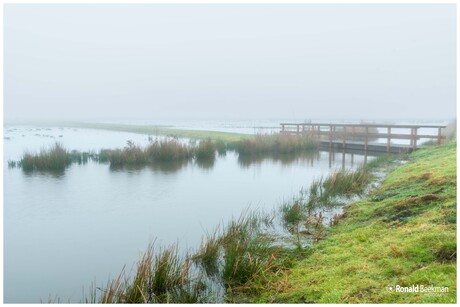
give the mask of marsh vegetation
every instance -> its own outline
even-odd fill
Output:
[[[79,152],[75,150],[70,152],[57,142],[52,148],[42,150],[37,154],[25,153],[20,161],[8,161],[9,167],[20,167],[25,171],[48,171],[63,170],[72,163],[86,163],[89,159],[102,163],[108,162],[111,167],[117,168],[127,166],[140,166],[173,162],[179,162],[195,160],[201,165],[205,167],[212,165],[217,153],[222,157],[230,150],[238,153],[242,160],[251,160],[268,155],[274,155],[280,159],[293,154],[301,154],[310,153],[317,149],[317,143],[309,137],[278,134],[268,134],[264,135],[257,135],[252,138],[232,142],[216,141],[209,139],[189,142],[188,144],[181,142],[176,138],[156,139],[151,141],[147,147],[141,147],[129,140],[124,148],[100,150],[98,154],[87,152]]]

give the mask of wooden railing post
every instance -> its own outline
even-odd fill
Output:
[[[365,134],[366,132],[365,139],[365,150],[367,153],[368,147],[368,136],[369,130],[367,125],[365,128]]]
[[[281,132],[284,133],[285,131],[285,125],[283,124],[281,124]]]
[[[346,126],[343,127],[342,140],[342,148],[345,149],[346,145],[346,130],[347,130]]]
[[[413,150],[415,151],[417,148],[417,132],[418,128],[414,128],[413,141]]]
[[[333,127],[334,126],[330,125],[329,138],[330,144],[330,148],[332,148],[332,135]]]
[[[414,128],[410,128],[410,145],[411,147],[414,146]]]
[[[440,145],[441,143],[442,134],[441,133],[441,127],[439,127],[438,130],[437,144]]]
[[[387,130],[387,153],[391,152],[390,151],[391,134],[391,127],[388,127]]]

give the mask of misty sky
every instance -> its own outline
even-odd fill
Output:
[[[299,5],[196,5],[160,5],[55,5],[5,4],[4,12],[4,120],[32,118],[44,119],[141,118],[303,118],[356,118],[361,119],[398,118],[454,118],[456,113],[456,9],[454,4],[370,5],[303,4]]]

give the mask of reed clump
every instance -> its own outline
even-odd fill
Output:
[[[108,160],[113,167],[118,167],[128,165],[133,165],[146,164],[148,161],[148,157],[143,149],[133,143],[128,141],[126,146],[122,149],[118,149],[106,151],[103,153],[108,155]]]
[[[71,162],[71,158],[69,153],[61,144],[57,143],[54,146],[48,149],[42,149],[38,154],[34,154],[27,152],[23,155],[22,159],[19,161],[18,166],[21,166],[24,171],[32,171],[36,170],[41,171],[61,171],[65,169]]]
[[[147,147],[146,151],[151,161],[157,161],[168,162],[184,160],[191,158],[191,153],[189,149],[186,145],[181,143],[175,139],[171,139],[169,140],[164,140],[160,141],[156,140]]]
[[[294,135],[277,133],[275,134],[261,134],[257,135],[253,138],[240,141],[234,145],[235,150],[241,155],[254,155],[264,153],[275,153],[282,154],[291,153],[308,150],[312,150],[318,148],[318,142],[308,135]]]
[[[206,141],[200,141],[198,145],[194,150],[194,154],[197,160],[214,160],[215,158],[216,150],[216,146],[213,141],[209,140],[204,140]]]
[[[126,147],[114,150],[104,149],[99,152],[98,162],[110,162],[110,165],[116,167],[121,167],[127,165],[143,165],[167,162],[181,162],[188,161],[194,158],[204,161],[214,161],[215,157],[216,148],[213,142],[209,140],[200,142],[197,146],[184,144],[174,138],[170,139],[152,141],[146,148],[142,148],[129,141]]]

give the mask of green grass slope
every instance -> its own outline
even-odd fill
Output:
[[[411,155],[409,162],[398,167],[390,173],[379,188],[366,199],[353,203],[347,207],[346,215],[337,225],[330,228],[330,235],[311,249],[305,259],[299,262],[285,274],[277,279],[259,298],[259,302],[301,303],[456,303],[456,142],[447,145],[421,149]],[[448,293],[399,293],[394,290],[395,285],[404,286],[419,285],[419,291],[421,286],[448,287]]]

